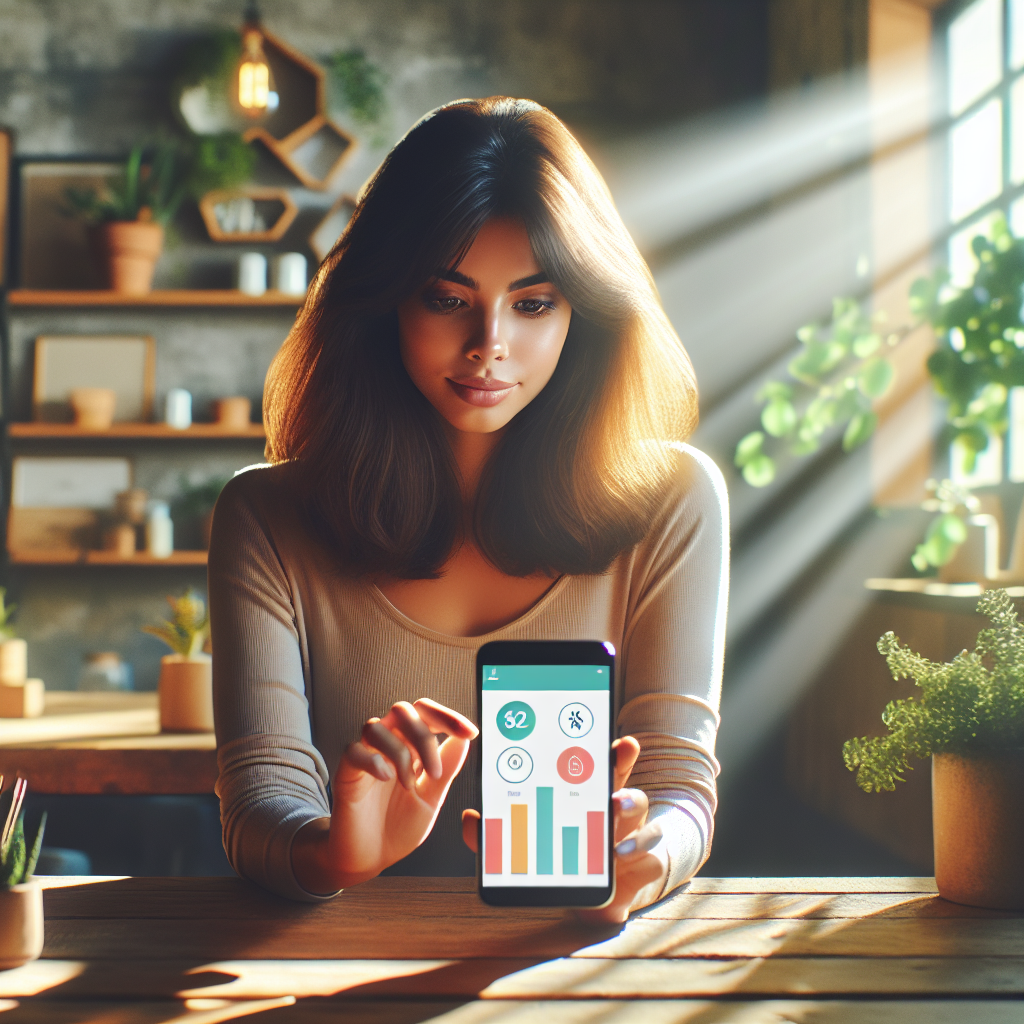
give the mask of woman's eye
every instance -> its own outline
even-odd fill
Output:
[[[524,299],[514,304],[513,308],[532,316],[540,315],[554,308],[554,304],[548,301],[539,299]]]
[[[466,304],[464,301],[456,296],[435,296],[428,296],[426,300],[428,307],[439,312],[446,313],[453,312]]]

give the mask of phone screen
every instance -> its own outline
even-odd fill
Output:
[[[609,771],[612,663],[603,664],[509,664],[481,662],[480,685],[482,814],[481,889],[527,887],[534,888],[607,889],[611,884],[609,831],[610,795]]]

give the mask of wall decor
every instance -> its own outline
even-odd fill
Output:
[[[357,205],[356,200],[348,194],[342,194],[331,207],[325,216],[318,224],[308,239],[310,247],[320,262],[324,260],[346,228]]]
[[[285,189],[269,187],[246,186],[236,189],[217,190],[206,194],[199,202],[199,208],[210,239],[217,242],[271,242],[279,240],[295,220],[299,208]]]
[[[132,466],[129,459],[117,457],[17,457],[13,460],[12,477],[12,507],[37,509],[46,508],[76,508],[98,510],[110,509],[115,506],[118,494],[130,489],[132,480]]]
[[[69,422],[71,418],[71,390],[88,387],[113,389],[116,395],[114,422],[142,422],[151,419],[155,386],[155,342],[151,336],[106,335],[102,336],[41,336],[36,339],[33,396],[33,420],[50,422]]]
[[[88,227],[83,220],[69,215],[66,197],[67,189],[105,191],[121,174],[123,166],[114,162],[84,161],[25,161],[20,163],[18,178],[19,191],[17,245],[20,287],[27,288],[72,290],[86,288],[98,288],[104,285],[102,267],[89,242]]]

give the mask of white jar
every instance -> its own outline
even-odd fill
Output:
[[[282,293],[289,295],[304,295],[307,288],[307,267],[306,258],[300,253],[284,253],[278,257],[276,268],[276,289]]]
[[[166,394],[165,421],[167,425],[175,429],[186,429],[192,425],[192,397],[190,392],[182,388],[172,388]]]
[[[157,558],[169,558],[173,551],[173,526],[168,503],[164,501],[151,501],[148,506],[145,534],[148,555]]]
[[[256,252],[250,252],[240,255],[238,267],[238,289],[245,294],[256,297],[263,295],[267,288],[267,259],[263,254]]]

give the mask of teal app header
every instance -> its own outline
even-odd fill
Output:
[[[586,665],[484,665],[482,687],[486,690],[608,690],[610,669],[606,666]]]

